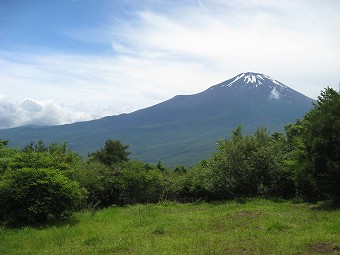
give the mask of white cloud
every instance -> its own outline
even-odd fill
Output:
[[[279,80],[310,97],[315,98],[323,88],[337,83],[339,72],[335,66],[340,56],[339,48],[340,38],[339,33],[340,25],[337,10],[340,6],[340,2],[331,0],[323,1],[300,1],[236,0],[226,1],[213,0],[209,1],[198,1],[196,6],[192,5],[180,5],[161,12],[146,9],[138,12],[138,22],[120,22],[119,26],[107,27],[100,32],[96,30],[96,40],[111,41],[113,50],[119,55],[140,63],[144,68],[148,66],[152,67],[156,66],[153,76],[149,77],[147,73],[142,74],[131,65],[129,74],[137,79],[141,78],[156,83],[158,88],[162,89],[164,82],[158,83],[161,74],[165,73],[174,78],[172,84],[181,83],[182,64],[195,70],[190,78],[186,78],[189,84],[182,88],[190,93],[194,92],[191,84],[196,83],[196,75],[205,75],[202,83],[198,83],[198,88],[203,88],[245,71],[254,71],[267,74]],[[127,69],[126,61],[116,63]],[[164,71],[159,74],[156,69],[161,66]],[[173,75],[175,67],[177,75]],[[178,91],[174,89],[172,95]]]
[[[20,109],[29,113],[35,114],[41,111],[42,111],[43,108],[42,105],[31,99],[26,99],[19,105]]]
[[[273,88],[273,89],[270,94],[269,97],[269,99],[276,99],[276,100],[280,99],[280,95],[279,92],[275,89],[277,88]]]
[[[89,106],[84,107],[80,105],[72,106],[73,110],[71,112],[68,107],[61,106],[57,104],[52,100],[46,101],[38,101],[27,98],[21,101],[13,102],[8,98],[4,96],[0,96],[0,129],[26,125],[56,125],[85,120],[89,120],[103,116],[103,112],[98,113],[94,109],[90,109]]]

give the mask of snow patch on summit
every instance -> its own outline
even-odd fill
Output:
[[[257,78],[260,79],[264,80],[264,78],[260,75],[256,75]]]
[[[256,76],[252,74],[249,74],[245,76],[244,80],[248,85],[249,82],[254,83],[256,83],[257,79],[256,81]]]
[[[243,72],[242,74],[236,77],[231,83],[222,85],[221,87],[225,87],[226,86],[231,87],[232,84],[243,77],[245,75]]]
[[[288,88],[288,87],[276,80],[266,75],[263,75],[264,77],[270,80],[275,84],[281,86],[279,87],[287,88]]]
[[[222,88],[230,88],[234,86],[239,86],[236,84],[239,84],[243,82],[244,86],[246,83],[249,89],[257,88],[261,87],[266,86],[272,91],[269,98],[278,99],[286,94],[283,91],[290,88],[280,82],[266,75],[258,73],[249,72],[245,72],[240,74],[232,79],[229,83],[225,82],[221,83],[220,86]]]

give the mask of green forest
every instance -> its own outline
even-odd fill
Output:
[[[294,123],[286,124],[284,133],[268,133],[265,127],[261,127],[251,134],[244,134],[241,126],[235,127],[230,138],[217,141],[217,150],[207,159],[203,160],[193,167],[177,166],[172,169],[167,169],[160,160],[157,165],[129,159],[129,146],[118,140],[108,139],[101,149],[89,154],[87,158],[83,158],[68,148],[67,143],[46,145],[42,140],[33,142],[22,148],[10,148],[5,137],[0,140],[0,221],[7,226],[19,226],[40,224],[56,219],[69,217],[73,213],[80,210],[98,211],[106,207],[163,202],[168,201],[181,202],[230,200],[257,197],[292,199],[304,201],[324,201],[331,206],[340,206],[340,96],[334,89],[326,88],[320,95],[313,108]]]

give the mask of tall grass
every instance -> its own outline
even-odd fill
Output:
[[[319,210],[309,204],[293,204],[289,202],[275,202],[268,200],[256,199],[242,203],[232,202],[179,204],[173,203],[150,204],[108,208],[95,212],[83,212],[75,214],[71,219],[40,227],[28,227],[20,229],[11,229],[0,227],[0,254],[131,254],[297,254],[340,254],[340,210],[326,211]]]

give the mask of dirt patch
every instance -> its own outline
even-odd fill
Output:
[[[309,252],[313,254],[335,254],[339,255],[340,253],[340,247],[338,247],[335,243],[331,242],[323,242],[321,243],[317,243],[309,244],[307,245],[308,249],[308,253]]]
[[[244,211],[239,211],[241,212],[236,212],[232,217],[236,219],[246,218],[251,219],[253,219],[259,216],[259,213],[258,212]]]

